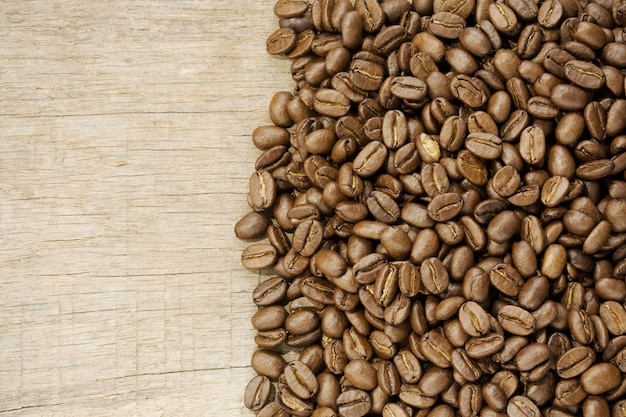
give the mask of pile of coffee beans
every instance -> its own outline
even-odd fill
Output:
[[[295,87],[275,94],[268,106],[272,124],[252,131],[252,141],[261,152],[249,181],[249,212],[234,226],[237,237],[251,242],[242,255],[242,265],[264,277],[252,294],[259,311],[252,317],[258,348],[250,360],[256,374],[245,390],[244,404],[262,416],[496,417],[626,416],[626,27],[626,0],[277,0],[273,9],[281,27],[267,38],[267,52],[289,58]]]

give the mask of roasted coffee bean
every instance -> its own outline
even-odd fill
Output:
[[[441,222],[450,220],[459,214],[463,207],[463,199],[460,194],[452,193],[446,193],[435,196],[427,208],[428,214],[434,221]]]
[[[460,174],[471,183],[478,186],[484,186],[487,182],[488,171],[486,167],[480,159],[470,152],[466,150],[462,150],[458,152],[456,165]]]
[[[350,100],[343,94],[337,90],[329,89],[320,89],[315,93],[315,97],[313,105],[315,110],[320,114],[332,117],[340,117],[345,115],[348,113],[350,106]]]
[[[457,39],[464,28],[466,24],[465,20],[461,15],[443,11],[434,14],[430,17],[427,28],[435,36],[447,39]]]
[[[477,133],[470,133],[465,140],[465,147],[476,156],[483,159],[494,159],[499,158],[502,152],[502,141],[498,136],[488,133]]]
[[[287,291],[287,282],[281,277],[277,276],[268,279],[262,282],[254,289],[252,297],[255,304],[259,306],[268,306],[274,304],[280,303],[286,295]]]
[[[496,264],[489,274],[489,278],[491,283],[497,290],[506,295],[512,297],[516,297],[523,286],[524,282],[518,271],[510,265],[506,264]]]
[[[245,390],[244,401],[245,406],[251,410],[258,411],[264,407],[269,397],[271,386],[271,382],[269,378],[261,375],[256,375],[248,384]]]
[[[500,351],[504,346],[505,340],[504,336],[496,333],[490,333],[484,336],[470,338],[465,346],[465,351],[470,358],[477,359],[484,359]]]
[[[581,384],[587,393],[594,395],[602,394],[615,388],[619,385],[622,379],[621,371],[614,365],[606,362],[593,365],[589,368],[581,375],[580,380]]]
[[[487,89],[483,82],[478,79],[464,75],[458,75],[453,78],[450,83],[450,88],[452,92],[453,96],[471,108],[477,108],[482,106],[487,102],[488,98]]]
[[[529,398],[525,396],[517,395],[510,399],[507,405],[507,415],[514,417],[526,417],[537,416],[541,415],[538,408]]]
[[[573,60],[568,62],[564,66],[564,72],[567,79],[580,87],[588,89],[597,89],[602,87],[605,82],[605,76],[601,69],[592,63],[584,61]]]
[[[271,244],[265,243],[257,243],[249,246],[242,252],[241,261],[244,267],[251,270],[259,270],[273,266],[277,262],[278,256],[276,249]]]
[[[354,160],[354,171],[359,175],[365,177],[371,176],[385,164],[388,153],[387,149],[382,142],[379,142],[374,141],[367,144],[356,156]]]
[[[458,311],[459,320],[464,331],[470,336],[475,337],[484,335],[490,331],[490,317],[480,305],[473,301],[468,301],[462,305]]]
[[[582,111],[589,101],[589,97],[587,93],[580,88],[570,84],[557,84],[552,90],[550,94],[550,101],[563,111]]]
[[[498,312],[497,319],[504,330],[516,335],[525,336],[534,332],[536,320],[529,312],[519,307],[511,305],[502,307]]]

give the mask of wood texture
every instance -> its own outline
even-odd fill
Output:
[[[232,226],[246,211],[247,182],[258,152],[251,144],[250,133],[258,125],[268,123],[267,104],[275,90],[292,90],[288,61],[268,57],[264,40],[278,25],[272,11],[274,0],[106,1],[66,0],[5,0],[0,3],[0,291],[0,416],[251,416],[242,404],[243,389],[253,374],[248,364],[254,347],[249,319],[254,309],[249,295],[260,278],[240,266],[240,254],[245,245],[234,237]]]

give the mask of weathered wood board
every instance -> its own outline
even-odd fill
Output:
[[[136,0],[3,0],[0,5],[0,416],[248,416],[241,402],[245,385],[253,373],[248,364],[254,347],[250,317],[254,309],[249,296],[259,277],[241,267],[239,256],[246,244],[235,239],[232,226],[246,211],[247,181],[259,152],[251,145],[250,133],[257,125],[268,123],[267,105],[274,91],[293,89],[288,61],[272,58],[265,53],[265,39],[278,25],[272,11],[274,0]]]

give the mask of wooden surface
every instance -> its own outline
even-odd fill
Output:
[[[288,63],[265,54],[265,39],[276,27],[272,0],[135,0],[2,0],[0,10],[0,416],[249,416],[242,404],[243,389],[253,373],[249,367],[253,333],[249,319],[254,310],[250,295],[259,277],[241,267],[239,257],[245,245],[234,237],[232,226],[246,211],[247,181],[259,152],[251,145],[250,134],[255,126],[268,123],[267,105],[274,91],[292,89]]]

